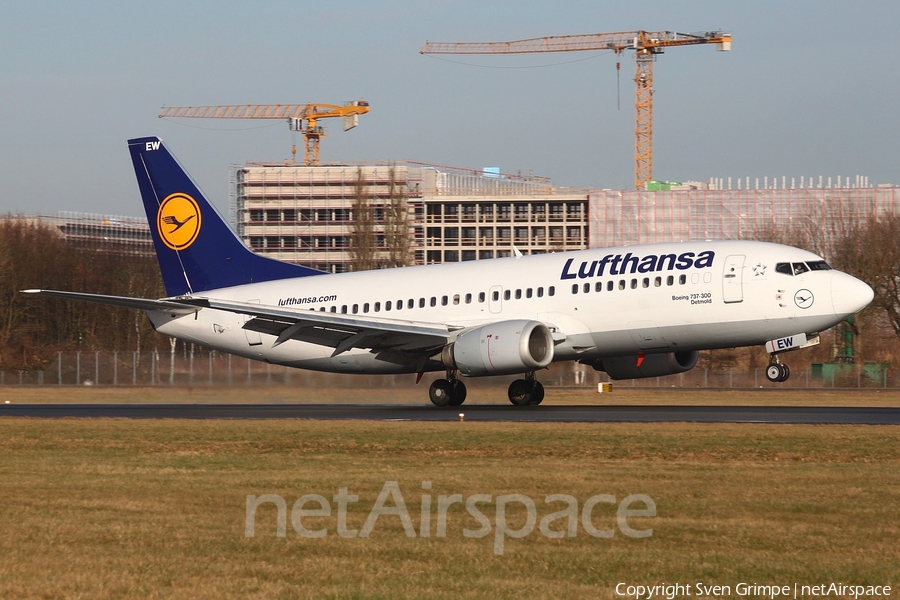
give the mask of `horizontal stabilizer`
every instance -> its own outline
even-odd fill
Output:
[[[202,308],[205,301],[200,301],[188,299],[182,300],[158,300],[106,295],[39,289],[22,290],[22,293],[35,294],[51,297],[83,301],[143,310],[167,311],[173,314],[188,314],[193,313]]]

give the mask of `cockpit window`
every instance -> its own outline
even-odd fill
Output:
[[[793,271],[793,275],[799,275],[806,272],[810,270],[805,263],[792,263]]]
[[[814,271],[827,270],[833,269],[824,261],[813,261],[807,263],[810,269]]]
[[[790,263],[777,263],[775,269],[776,272],[789,275],[798,275],[810,271],[814,271],[831,270],[831,267],[824,261],[812,261],[807,263],[800,262]]]

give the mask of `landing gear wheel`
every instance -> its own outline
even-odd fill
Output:
[[[780,379],[779,378],[779,382],[783,382],[787,380],[790,376],[790,371],[789,367],[785,364],[781,364],[782,371],[782,375]]]
[[[467,394],[467,389],[463,382],[458,379],[450,380],[451,388],[449,406],[458,406],[462,405],[466,398]]]
[[[438,379],[433,382],[429,389],[429,396],[433,404],[437,406],[461,406],[465,400],[467,395],[467,391],[463,382],[457,379]]]
[[[518,379],[511,383],[508,389],[508,398],[513,405],[520,406],[525,406],[530,404],[530,387],[527,381],[523,379]]]
[[[452,394],[452,386],[451,382],[445,379],[438,379],[433,382],[429,389],[429,397],[433,404],[441,407],[450,405]]]
[[[779,363],[770,363],[766,369],[766,376],[768,380],[774,383],[777,382],[784,382],[790,377],[790,370],[787,365]]]
[[[541,403],[544,397],[544,389],[541,383],[533,379],[529,380],[524,379],[520,379],[512,382],[509,387],[508,392],[508,396],[511,403],[517,406],[537,405]]]

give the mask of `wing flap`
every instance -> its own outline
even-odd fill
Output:
[[[249,330],[276,336],[273,348],[291,339],[335,348],[334,357],[353,348],[369,349],[375,352],[389,350],[411,353],[429,352],[443,346],[449,341],[450,331],[446,326],[430,323],[367,317],[328,312],[295,310],[244,302],[226,301],[209,298],[205,300],[206,305],[213,309],[245,314],[252,316],[243,327]]]

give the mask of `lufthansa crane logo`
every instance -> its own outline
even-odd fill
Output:
[[[806,289],[800,289],[794,296],[794,300],[797,307],[801,309],[807,309],[811,307],[814,302],[814,298],[813,294],[810,290]]]
[[[162,241],[170,249],[178,251],[187,249],[197,239],[201,226],[201,214],[197,202],[189,195],[182,193],[174,193],[165,198],[160,205],[157,216],[157,230]]]

